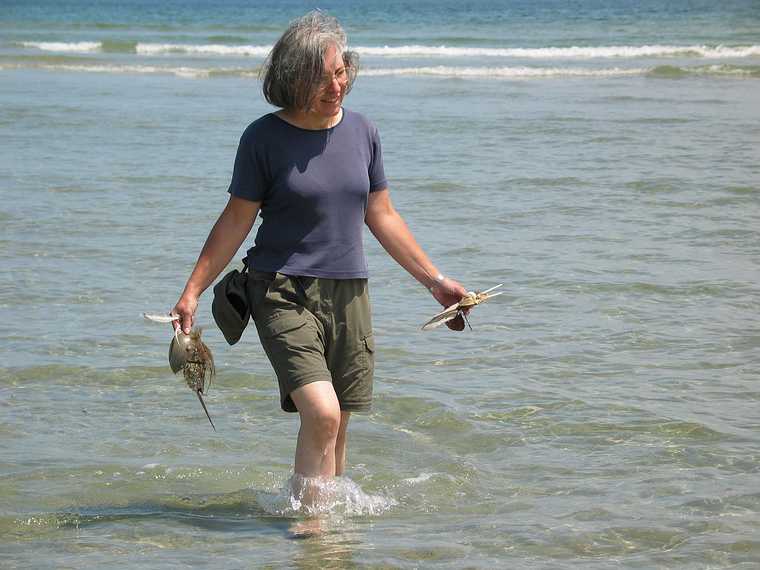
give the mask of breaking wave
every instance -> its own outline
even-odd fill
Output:
[[[723,64],[696,66],[674,66],[666,65],[651,67],[610,67],[606,68],[578,67],[505,66],[501,67],[435,66],[377,68],[367,67],[362,69],[360,75],[366,77],[399,76],[422,76],[449,78],[511,79],[552,78],[605,78],[633,76],[644,76],[660,78],[681,78],[697,76],[706,76],[740,78],[760,78],[760,66],[742,66]],[[238,77],[255,79],[259,76],[260,66],[242,67],[205,67],[106,63],[83,61],[69,61],[53,62],[46,59],[39,61],[13,61],[0,63],[0,70],[23,69],[38,69],[50,71],[123,74],[161,74],[193,79],[205,79],[219,77]]]
[[[430,57],[442,56],[451,57],[499,57],[541,59],[582,59],[615,58],[670,57],[736,58],[760,56],[760,45],[732,47],[722,46],[670,46],[666,45],[578,47],[506,48],[455,47],[413,45],[415,46],[381,47],[353,47],[359,54],[374,56],[405,57],[421,56]]]
[[[23,47],[30,48],[35,48],[44,51],[75,53],[88,53],[102,50],[102,42],[36,42],[26,41],[19,44]]]
[[[217,55],[226,56],[250,56],[265,57],[270,51],[272,46],[238,45],[210,44],[206,45],[184,44],[170,44],[138,43],[135,48],[136,53],[140,55],[156,55],[176,53],[177,54]]]
[[[379,68],[362,70],[361,74],[367,76],[406,75],[451,77],[516,78],[565,77],[606,77],[640,75],[647,73],[647,68],[610,68],[604,69],[582,68],[567,68],[554,67],[550,68],[538,67],[471,67],[435,66],[431,67]]]
[[[714,46],[702,45],[681,46],[667,45],[623,46],[582,46],[526,48],[458,47],[444,46],[405,45],[401,46],[351,46],[353,50],[364,56],[397,58],[410,57],[455,57],[459,58],[478,57],[492,57],[538,59],[569,59],[628,58],[686,57],[712,59],[760,57],[760,45],[734,46],[718,45]],[[186,44],[168,43],[146,43],[116,42],[127,50],[141,55],[152,56],[167,54],[207,55],[218,56],[244,56],[265,57],[271,49],[271,45]],[[109,51],[109,46],[99,42],[42,42],[24,41],[20,46],[46,51],[82,53],[100,51]]]
[[[606,77],[643,76],[670,78],[686,77],[698,75],[709,76],[722,76],[755,78],[760,76],[760,66],[710,65],[701,66],[660,66],[644,68],[624,68],[618,67],[606,68],[560,67],[467,67],[445,66],[362,69],[361,74],[367,76],[388,76],[392,75],[420,76],[496,78],[530,78],[595,77],[602,78]]]
[[[99,64],[78,64],[64,63],[60,64],[46,63],[32,64],[0,63],[0,70],[30,68],[52,71],[95,73],[128,74],[161,74],[193,79],[230,76],[258,78],[258,68],[202,68],[186,66],[170,66]]]

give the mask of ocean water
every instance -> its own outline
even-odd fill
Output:
[[[377,348],[376,397],[372,413],[352,418],[346,477],[337,481],[322,536],[293,541],[288,529],[303,516],[287,490],[298,420],[278,410],[276,381],[252,329],[231,349],[213,323],[207,294],[197,314],[219,370],[206,402],[219,431],[212,432],[196,400],[166,365],[170,331],[140,318],[143,311],[167,311],[176,300],[214,220],[224,204],[238,138],[248,123],[271,109],[262,98],[257,73],[267,51],[288,21],[314,6],[307,2],[114,1],[26,2],[5,0],[0,9],[0,567],[11,568],[135,567],[394,568],[756,568],[760,563],[760,15],[756,2],[367,1],[331,1],[318,5],[342,19],[363,67],[345,106],[369,115],[380,130],[393,201],[439,268],[474,290],[504,283],[505,294],[471,312],[472,332],[419,331],[437,304],[367,236]]]

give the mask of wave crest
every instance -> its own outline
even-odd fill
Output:
[[[382,68],[363,68],[361,75],[367,77],[400,76],[426,76],[446,78],[476,78],[489,79],[594,78],[640,76],[660,78],[678,78],[694,76],[706,76],[749,79],[760,78],[760,66],[742,66],[726,64],[712,64],[695,66],[680,66],[663,65],[652,67],[613,67],[603,68],[581,67],[539,67],[518,66],[492,67],[436,66]],[[192,79],[227,77],[258,78],[261,66],[241,67],[208,67],[99,63],[70,61],[52,62],[47,56],[38,61],[0,62],[0,70],[25,69],[37,69],[55,71],[96,73],[163,74]]]
[[[640,75],[646,74],[650,70],[643,68],[617,68],[595,69],[591,68],[529,67],[472,67],[434,66],[430,67],[380,68],[362,70],[361,74],[367,76],[407,75],[453,77],[511,78],[571,77],[606,77]]]
[[[176,53],[207,55],[236,56],[259,56],[263,57],[267,55],[271,49],[271,46],[239,45],[211,44],[167,44],[145,43],[137,43],[135,50],[138,55],[158,55]]]
[[[102,42],[38,42],[26,41],[21,43],[22,47],[35,48],[44,51],[46,51],[80,53],[86,53],[98,51],[102,48]]]
[[[383,47],[360,47],[352,48],[361,55],[396,57],[409,57],[416,56],[433,57],[437,56],[454,57],[495,57],[541,59],[582,59],[615,58],[670,57],[739,58],[760,56],[760,45],[740,46],[735,47],[698,45],[692,46],[649,45],[639,46],[585,46],[530,48],[495,48],[431,46],[412,45],[413,46]]]
[[[702,45],[681,46],[667,45],[620,46],[584,46],[528,48],[464,47],[413,45],[387,46],[352,46],[351,49],[364,56],[393,58],[416,57],[427,57],[472,58],[476,57],[538,59],[592,59],[617,58],[621,59],[683,57],[714,59],[760,57],[760,45],[734,46],[718,45],[714,46]],[[150,56],[170,54],[265,57],[271,49],[272,45],[221,44],[133,43],[113,42],[139,55]],[[25,41],[20,46],[46,51],[69,52],[81,52],[108,51],[108,45],[104,46],[102,42],[39,42]]]

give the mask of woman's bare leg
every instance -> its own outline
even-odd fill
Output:
[[[308,477],[331,477],[335,475],[335,445],[341,421],[341,414],[337,397],[331,383],[326,381],[319,381],[305,385],[290,394],[299,412],[301,419],[295,461],[295,473]]]
[[[293,491],[305,507],[312,508],[327,500],[325,483],[336,475],[336,443],[341,421],[341,414],[337,397],[331,383],[327,381],[318,381],[303,386],[292,392],[291,396],[299,412],[301,420],[295,458]]]
[[[345,472],[347,440],[347,429],[350,416],[350,412],[344,411],[340,411],[340,424],[336,440],[335,455],[335,475],[340,476]]]

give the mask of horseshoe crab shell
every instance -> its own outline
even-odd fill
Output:
[[[171,369],[175,374],[182,370],[185,381],[189,388],[195,392],[214,431],[215,427],[202,397],[215,374],[215,368],[212,354],[208,347],[201,341],[201,329],[192,329],[189,335],[177,330],[171,342],[169,352],[169,361]]]
[[[187,361],[189,349],[192,343],[191,334],[185,334],[181,331],[178,331],[171,342],[169,352],[169,362],[172,372],[176,374],[178,372],[183,369]]]

